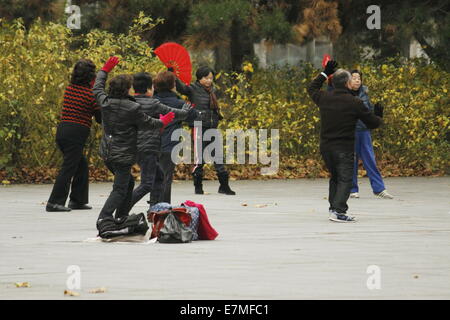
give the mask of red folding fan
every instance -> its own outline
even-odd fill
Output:
[[[167,68],[173,68],[176,75],[182,81],[187,85],[189,85],[191,81],[192,77],[192,66],[190,57],[188,51],[182,46],[176,43],[172,42],[168,42],[163,44],[153,51]]]

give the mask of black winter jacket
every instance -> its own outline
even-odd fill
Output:
[[[102,111],[102,118],[103,134],[100,146],[100,154],[105,162],[112,162],[124,164],[133,164],[136,162],[137,148],[137,135],[138,129],[145,130],[160,129],[164,124],[158,119],[151,118],[142,111],[140,105],[132,97],[119,99],[109,97],[105,92],[105,84],[108,74],[106,71],[99,71],[93,89],[96,100]]]
[[[174,121],[186,119],[194,110],[190,108],[189,104],[183,104],[180,108],[174,109],[160,102],[159,100],[147,95],[136,95],[134,97],[141,106],[143,112],[151,117],[159,119],[160,114],[164,115],[170,112],[174,112],[175,116]],[[160,152],[161,146],[161,134],[160,129],[155,129],[153,130],[139,130],[138,133],[137,143],[139,156],[144,156],[151,153]],[[163,133],[169,128],[165,127]]]
[[[187,96],[190,102],[195,105],[195,108],[197,112],[197,117],[193,120],[189,122],[189,126],[192,127],[194,126],[194,121],[202,121],[202,128],[217,128],[220,118],[218,111],[210,108],[210,95],[202,85],[198,81],[188,86],[186,85],[178,79],[176,81],[176,88],[178,92],[182,94]],[[214,91],[217,95],[217,91],[213,88],[213,93]]]
[[[323,74],[319,74],[308,87],[308,92],[312,99],[319,108],[321,120],[320,143],[320,148],[321,152],[334,150],[338,151],[353,152],[354,148],[356,123],[359,118],[369,129],[374,129],[381,125],[382,119],[367,109],[362,100],[356,97],[347,89],[336,89],[330,92],[320,90],[326,78]]]

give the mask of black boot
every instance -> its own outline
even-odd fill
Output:
[[[203,178],[202,175],[198,174],[193,174],[193,178],[195,190],[195,194],[204,194],[202,182]]]
[[[220,186],[218,192],[221,193],[228,195],[235,195],[236,193],[230,189],[229,184],[229,176],[227,172],[219,174],[218,175]]]

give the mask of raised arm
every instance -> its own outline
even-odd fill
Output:
[[[192,90],[190,86],[186,85],[181,81],[177,78],[176,81],[176,90],[180,93],[189,97],[191,97]]]
[[[337,68],[338,65],[336,61],[332,60],[331,60],[329,61],[328,61],[323,72],[314,79],[308,87],[308,93],[314,102],[318,105],[323,92],[321,89],[324,81],[325,81],[334,73]]]
[[[318,105],[323,92],[321,89],[324,81],[328,78],[327,77],[321,73],[310,83],[307,90],[309,95],[316,105]]]
[[[94,96],[97,103],[100,107],[103,107],[107,105],[108,101],[108,97],[105,91],[105,86],[108,75],[108,73],[102,70],[98,72],[93,89]]]
[[[105,91],[105,87],[108,74],[119,62],[118,58],[113,56],[109,58],[97,75],[93,89],[93,92],[98,105],[101,107],[108,106],[108,97]]]

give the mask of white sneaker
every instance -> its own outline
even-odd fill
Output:
[[[381,191],[383,192],[378,193],[374,193],[376,197],[383,199],[393,199],[394,197],[385,190]]]
[[[330,221],[339,222],[356,222],[356,220],[354,217],[348,216],[345,214],[339,214],[335,212],[330,212],[329,219]]]
[[[353,192],[355,193],[350,193],[350,198],[360,198],[359,195],[359,193],[357,192]]]

